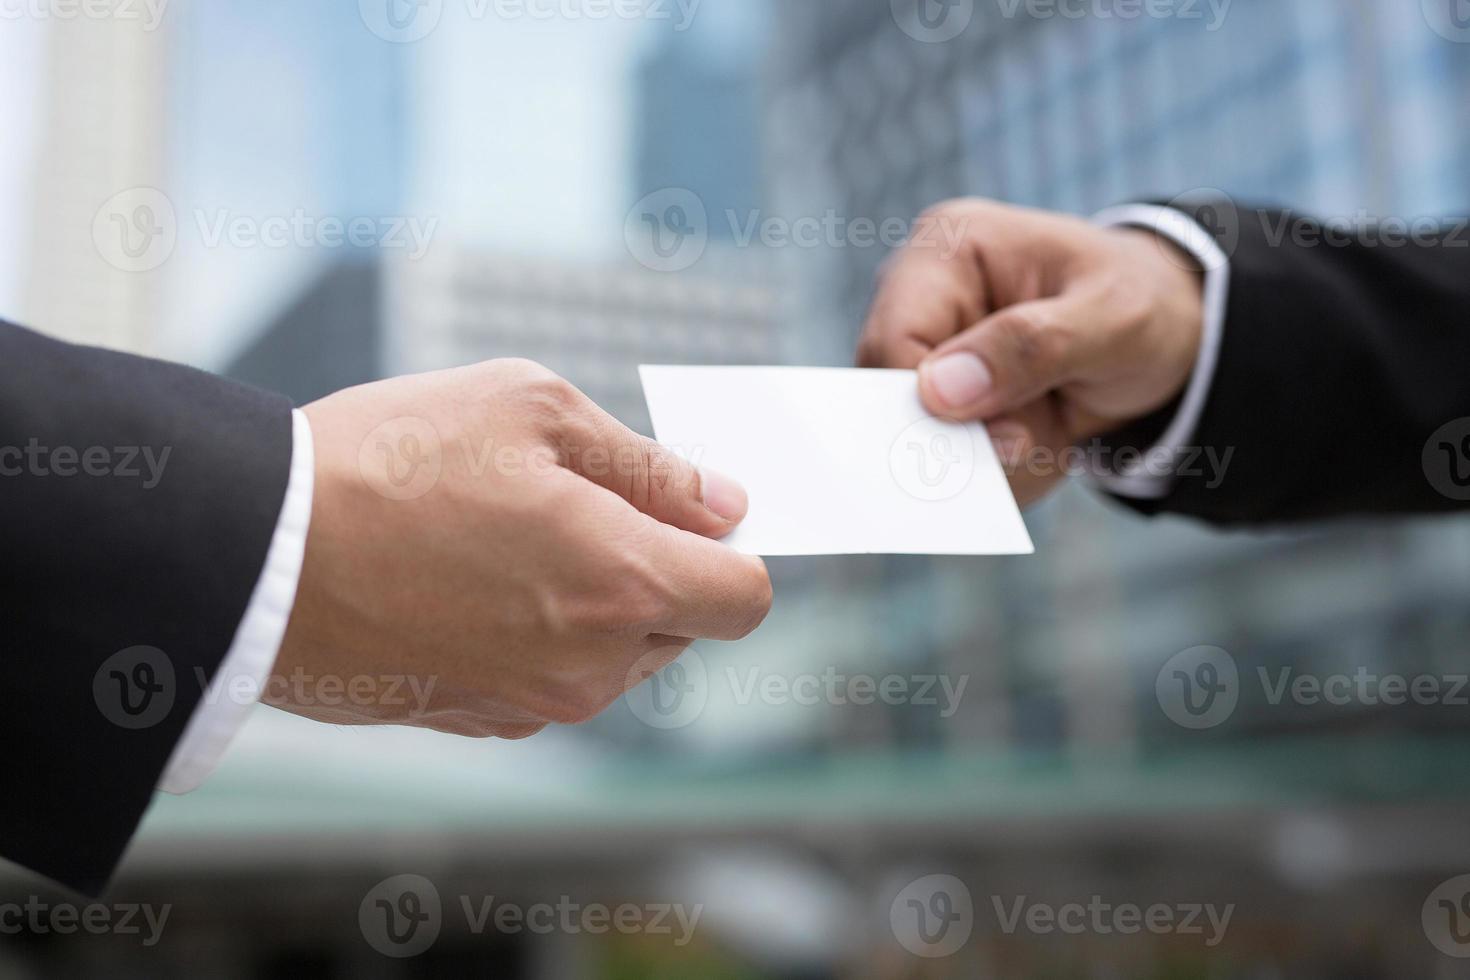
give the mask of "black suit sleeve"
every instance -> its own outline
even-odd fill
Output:
[[[146,809],[160,776],[207,684],[228,649],[261,572],[284,496],[292,453],[291,406],[287,400],[175,365],[61,343],[0,323],[0,581],[6,690],[1,720],[0,855],[77,889],[94,894],[102,890]]]
[[[1232,255],[1228,306],[1217,372],[1193,444],[1230,457],[1222,479],[1207,466],[1184,467],[1167,499],[1153,503],[1127,502],[1143,512],[1175,512],[1222,524],[1266,524],[1372,513],[1432,513],[1464,508],[1470,500],[1470,420],[1470,389],[1470,234],[1463,223],[1402,223],[1347,233],[1294,213],[1217,207],[1196,216]],[[1136,432],[1118,437],[1123,445],[1147,445]]]

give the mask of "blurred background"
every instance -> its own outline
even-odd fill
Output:
[[[512,744],[320,726],[261,707],[205,789],[155,805],[108,901],[171,907],[159,941],[26,930],[0,935],[0,976],[672,978],[1323,978],[1469,977],[1470,938],[1441,885],[1470,870],[1470,688],[1470,525],[1460,520],[1354,523],[1289,534],[1218,534],[1179,520],[1143,520],[1078,485],[1027,515],[1039,553],[1023,560],[791,559],[772,562],[778,603],[766,627],[742,644],[706,644],[592,725]],[[308,400],[374,378],[517,354],[545,362],[637,429],[649,428],[635,369],[640,362],[847,364],[886,245],[929,203],[971,193],[1076,213],[1206,189],[1350,220],[1463,213],[1470,198],[1470,5],[1461,0],[811,0],[777,5],[754,0],[113,0],[85,10],[61,0],[4,5],[0,43],[6,138],[0,157],[0,315],[59,336],[198,364]],[[1433,702],[1392,708],[1360,695],[1338,703],[1272,694],[1279,677],[1435,678]],[[1011,910],[1070,905],[1173,909],[1177,928],[1127,931],[1106,915],[1068,931]],[[1202,722],[1171,695],[1172,665],[1220,667],[1229,702]],[[8,865],[0,870],[0,902],[74,901]],[[543,930],[479,914],[491,906],[580,909]],[[429,909],[431,931],[404,947],[375,909]],[[1189,907],[1232,910],[1222,936],[1182,928]],[[590,927],[585,910],[629,911],[626,929]]]

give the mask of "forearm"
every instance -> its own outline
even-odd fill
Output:
[[[1192,443],[1227,466],[1182,468],[1170,493],[1152,509],[1187,514],[1222,524],[1286,522],[1353,514],[1436,512],[1465,507],[1465,501],[1443,493],[1425,471],[1426,443],[1446,424],[1470,414],[1470,390],[1463,373],[1470,360],[1470,241],[1463,230],[1450,227],[1395,243],[1381,233],[1328,235],[1319,224],[1280,212],[1241,210],[1233,249],[1226,321],[1213,383]]]
[[[292,447],[290,406],[287,400],[174,365],[58,343],[8,325],[0,325],[0,572],[7,606],[5,637],[14,690],[0,725],[4,744],[25,747],[5,763],[6,794],[0,805],[0,853],[82,890],[99,889],[133,831],[212,674],[230,646],[258,579],[284,496]]]

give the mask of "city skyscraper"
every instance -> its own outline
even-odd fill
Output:
[[[709,236],[717,243],[735,237],[727,212],[748,216],[760,209],[763,197],[762,57],[767,11],[763,1],[736,6],[708,6],[686,33],[658,32],[653,46],[636,68],[635,153],[633,200],[671,188],[681,188],[697,194],[710,216]]]
[[[959,3],[944,35],[903,15],[905,5],[824,0],[790,10],[777,37],[770,105],[773,195],[786,212],[834,204],[848,215],[908,219],[947,197],[977,195],[1085,215],[1111,204],[1214,189],[1247,203],[1277,203],[1349,221],[1452,213],[1470,205],[1465,92],[1470,84],[1470,45],[1451,43],[1417,5],[1313,0],[1289,4],[1235,4],[1223,18],[1066,16]],[[975,593],[1002,596],[997,621],[968,655],[1002,657],[1013,697],[1012,732],[1022,743],[1124,748],[1137,739],[1180,734],[1158,713],[1153,675],[1169,655],[1204,643],[1230,647],[1248,670],[1310,659],[1333,661],[1368,646],[1413,663],[1450,654],[1442,633],[1464,623],[1463,603],[1432,583],[1452,577],[1470,529],[1465,523],[1359,525],[1283,535],[1221,536],[1166,518],[1147,528],[1086,490],[1072,488],[1027,517],[1038,539],[1038,558],[995,574],[976,569],[964,585]],[[799,325],[849,351],[865,314],[881,251],[836,248],[813,254],[793,286]],[[1250,735],[1262,705],[1244,702],[1228,733]],[[1302,578],[1330,576],[1340,583],[1329,595],[1300,593]]]
[[[182,354],[212,364],[223,360],[329,269],[352,258],[353,243],[294,239],[282,247],[220,240],[219,230],[237,219],[257,227],[269,221],[299,222],[309,230],[326,221],[374,220],[402,214],[412,140],[408,132],[411,46],[388,43],[366,29],[355,4],[303,4],[269,0],[242,6],[190,3],[170,12],[171,91],[167,189],[179,222],[177,253],[169,262],[171,336]]]
[[[64,338],[134,351],[157,351],[162,343],[159,322],[163,301],[162,277],[131,271],[122,251],[128,243],[112,236],[131,234],[141,201],[115,197],[132,189],[161,186],[167,171],[165,141],[168,40],[164,29],[150,30],[144,21],[84,17],[23,24],[23,28],[44,39],[39,96],[45,101],[36,114],[35,155],[26,252],[27,273],[20,314],[38,328]],[[104,214],[109,201],[118,201],[118,213]],[[109,222],[113,218],[126,219],[122,226]]]

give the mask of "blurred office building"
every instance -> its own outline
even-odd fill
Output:
[[[713,217],[709,234],[716,242],[727,243],[735,236],[726,214],[748,215],[761,209],[764,189],[762,142],[763,84],[762,47],[771,22],[765,2],[709,7],[686,33],[657,36],[635,70],[633,199],[679,187],[694,193]]]
[[[1310,703],[1269,693],[1282,674],[1456,678],[1470,673],[1470,530],[1464,521],[1354,522],[1297,533],[1211,532],[1177,519],[1144,520],[1080,484],[1027,515],[1039,552],[1028,559],[821,558],[771,560],[777,603],[763,629],[739,644],[706,643],[584,730],[552,729],[524,743],[480,743],[409,730],[339,729],[260,709],[202,790],[155,804],[110,899],[173,905],[164,941],[147,947],[124,936],[0,936],[0,976],[499,976],[532,980],[1281,980],[1444,980],[1463,975],[1434,945],[1435,886],[1470,869],[1464,823],[1470,738],[1463,704]],[[1203,189],[1350,218],[1452,213],[1470,204],[1470,44],[1450,43],[1411,1],[1335,0],[1174,4],[1178,17],[1108,15],[1130,5],[912,0],[707,1],[688,33],[654,22],[620,89],[579,94],[567,74],[587,51],[609,52],[627,24],[497,18],[494,6],[466,4],[417,47],[374,37],[351,4],[179,2],[168,24],[167,86],[134,48],[82,47],[52,65],[44,152],[70,167],[38,183],[38,208],[65,219],[37,229],[41,326],[102,323],[91,339],[188,355],[306,402],[361,381],[512,356],[541,360],[636,430],[649,431],[636,367],[643,362],[848,364],[887,247],[870,232],[952,196],[981,195],[1076,213]],[[195,215],[408,215],[418,165],[447,229],[425,250],[208,248]],[[180,213],[178,253],[159,270],[71,284],[67,262],[96,263],[91,225],[101,191],[158,181]],[[1045,931],[1008,919],[1017,903],[1231,908],[1219,945],[1189,932]],[[603,220],[654,196],[654,233],[674,191],[691,194],[706,208],[697,261],[662,269]],[[689,943],[676,931],[503,928],[485,901],[517,911],[674,907],[700,919]],[[1177,655],[1187,668],[1234,669],[1238,704],[1200,723],[1173,710],[1165,692]],[[431,914],[420,946],[393,939],[393,910]],[[814,246],[735,230],[819,227]],[[41,886],[0,872],[0,899],[24,899]],[[138,333],[161,305],[165,335]],[[113,116],[103,153],[88,141]],[[568,45],[539,75],[536,58]]]
[[[630,261],[555,261],[445,245],[416,260],[400,255],[348,260],[324,273],[245,349],[228,370],[235,378],[274,386],[302,403],[366,381],[511,357],[535,359],[574,383],[606,410],[639,431],[650,431],[637,370],[641,363],[747,364],[771,362],[776,344],[779,295],[755,269],[765,268],[760,256],[737,253],[710,257],[700,271],[673,277]]]
[[[213,365],[225,364],[245,342],[346,261],[370,260],[377,250],[329,238],[333,226],[403,216],[411,145],[411,53],[404,46],[384,43],[366,30],[354,3],[302,4],[272,0],[240,6],[185,0],[169,13],[171,90],[168,191],[179,217],[177,252],[162,271],[168,274],[168,355]]]
[[[24,215],[26,282],[16,317],[65,338],[203,363],[220,363],[286,301],[336,263],[340,253],[309,240],[262,248],[261,229],[283,220],[311,228],[324,219],[401,214],[408,141],[405,134],[407,52],[368,35],[352,5],[303,5],[271,0],[241,8],[183,0],[177,3],[105,3],[57,16],[6,16],[6,30],[31,40],[41,79],[29,165],[35,186]],[[250,240],[233,238],[233,227],[247,228]]]
[[[26,280],[17,315],[59,337],[138,352],[157,351],[161,337],[158,322],[164,306],[161,279],[138,274],[134,262],[147,263],[147,251],[168,215],[155,212],[148,189],[166,185],[167,41],[142,19],[121,23],[85,18],[33,23],[7,16],[5,29],[30,37],[42,81],[33,119],[31,174],[33,190],[24,219]]]

